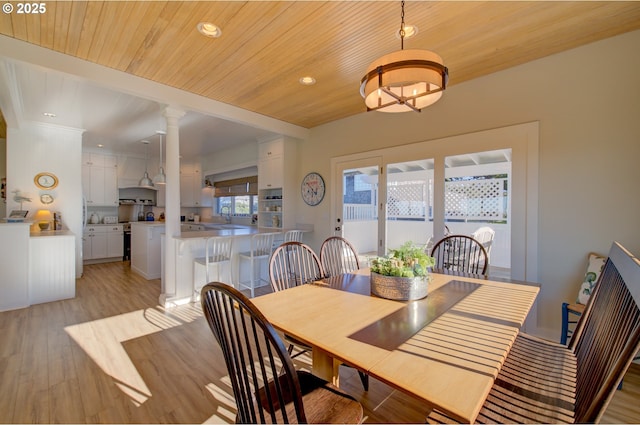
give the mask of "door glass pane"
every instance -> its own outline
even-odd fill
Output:
[[[483,227],[488,227],[495,232],[492,240],[484,243],[489,255],[490,262],[489,275],[493,277],[510,277],[511,259],[511,220],[510,216],[511,204],[511,173],[512,169],[511,148],[445,157],[445,225],[450,234],[462,234],[471,236]],[[482,237],[476,233],[477,238]]]
[[[391,164],[387,165],[387,206],[386,229],[386,249],[396,249],[409,240],[425,247],[431,242],[433,233],[432,196],[434,159],[429,159]]]
[[[361,257],[365,258],[377,255],[378,237],[378,216],[377,212],[378,194],[378,165],[355,168],[344,169],[342,173],[343,202],[342,221],[342,236],[352,243]]]

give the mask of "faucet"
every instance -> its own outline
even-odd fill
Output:
[[[221,215],[225,215],[225,213],[223,212],[226,208],[227,213],[226,211],[225,221],[227,224],[231,223],[231,210],[230,206],[226,206],[226,205],[221,207],[220,212]]]

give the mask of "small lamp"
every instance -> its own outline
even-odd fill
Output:
[[[41,230],[41,231],[48,230],[52,219],[52,215],[50,211],[48,210],[38,210],[34,218],[34,221],[36,221]]]

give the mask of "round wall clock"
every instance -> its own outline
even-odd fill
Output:
[[[42,189],[51,189],[55,188],[58,184],[58,179],[53,173],[44,172],[36,175],[34,179],[36,186]]]
[[[301,194],[303,199],[308,205],[313,206],[317,205],[323,200],[325,192],[325,184],[321,174],[314,172],[309,173],[303,178],[301,186]]]

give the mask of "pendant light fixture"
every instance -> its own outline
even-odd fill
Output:
[[[153,183],[161,185],[165,185],[166,183],[166,177],[163,166],[163,151],[162,136],[167,133],[163,131],[158,130],[156,133],[160,135],[160,152],[159,156],[160,160],[159,165],[159,172],[153,179]]]
[[[143,177],[139,182],[139,186],[141,187],[148,188],[153,188],[153,183],[149,177],[147,170],[148,154],[148,149],[149,141],[143,139],[142,143],[145,144],[145,171]]]
[[[443,64],[442,58],[434,52],[423,50],[404,50],[404,40],[406,33],[404,18],[404,10],[405,2],[401,1],[401,25],[399,33],[401,41],[401,50],[380,57],[369,66],[365,75],[361,81],[360,91],[367,107],[367,111],[375,110],[394,113],[399,112],[413,111],[420,112],[422,108],[429,106],[439,100],[448,80],[448,70]]]

